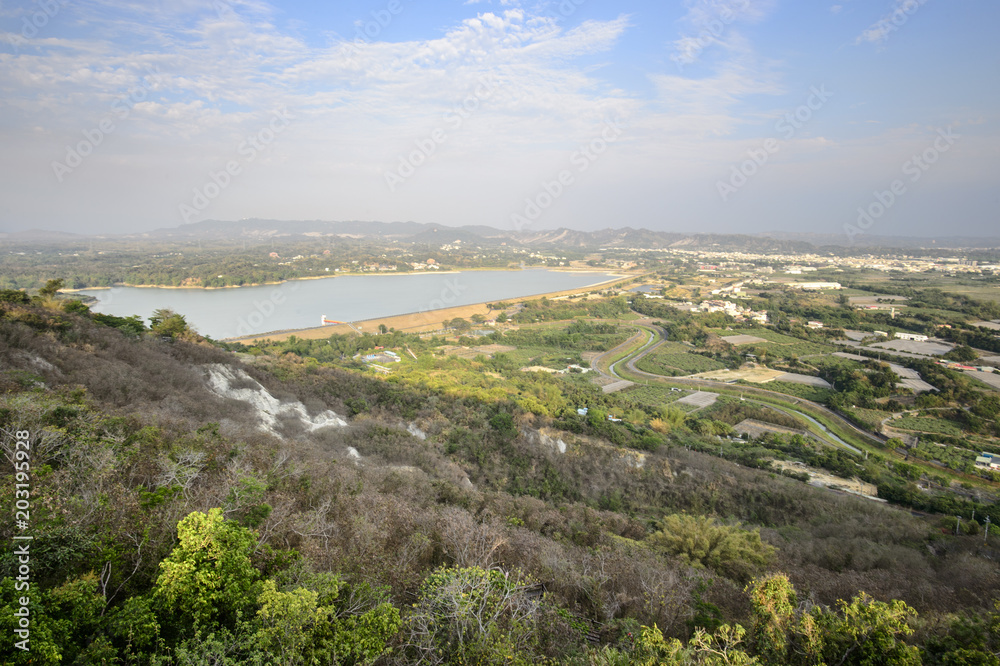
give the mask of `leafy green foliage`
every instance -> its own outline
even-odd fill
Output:
[[[185,318],[181,315],[169,309],[157,309],[150,318],[150,327],[153,333],[167,337],[176,338],[190,332],[190,328]]]
[[[221,509],[211,509],[208,513],[194,512],[178,523],[178,544],[170,555],[160,563],[161,573],[156,583],[155,598],[181,622],[189,622],[195,627],[210,628],[233,618],[245,606],[259,576],[250,559],[250,554],[256,544],[256,538],[251,531],[224,519]]]
[[[30,296],[24,291],[12,289],[2,289],[0,292],[0,302],[13,304],[26,305],[31,302]]]
[[[92,313],[91,318],[97,323],[114,328],[133,335],[138,335],[148,330],[142,320],[138,315],[134,315],[127,317],[121,317],[99,313]]]
[[[917,489],[921,468],[875,453],[869,461],[798,437],[775,437],[756,442],[721,442],[691,432],[724,433],[729,421],[752,414],[750,406],[722,401],[689,424],[667,400],[683,394],[649,386],[606,396],[581,375],[518,380],[508,363],[431,357],[432,341],[395,334],[315,341],[290,340],[251,357],[254,376],[275,390],[345,414],[345,398],[364,402],[351,427],[278,441],[218,411],[193,377],[192,364],[238,361],[207,346],[128,335],[75,315],[59,328],[51,310],[20,304],[10,307],[39,317],[35,331],[7,316],[0,323],[0,376],[0,438],[9,451],[9,431],[25,427],[33,433],[33,509],[32,654],[0,646],[2,663],[232,664],[500,663],[895,663],[914,663],[909,640],[924,647],[925,663],[993,663],[997,621],[980,607],[995,591],[995,564],[979,555],[983,537],[939,534],[939,525],[883,505],[832,494],[749,468],[775,457],[791,458],[870,481],[901,502],[962,516],[993,517],[997,507],[937,490]],[[377,341],[403,343],[419,353],[412,376],[373,377],[338,367],[341,352]],[[548,332],[579,337],[580,344],[604,344],[628,329],[611,322],[578,322]],[[667,511],[717,515],[769,528],[763,533],[703,518],[648,534],[650,521]],[[733,584],[772,567],[807,585],[810,607],[777,575],[757,580],[741,596]],[[18,595],[10,577],[0,581],[0,629],[11,635]],[[12,379],[30,365],[32,355],[51,361],[67,379],[41,368],[27,391]],[[10,468],[0,472],[0,504],[12,511],[15,486]],[[346,445],[360,449],[365,464],[344,463]],[[986,420],[995,406],[984,400],[969,411]],[[909,604],[921,608],[921,635],[909,634],[916,617]],[[440,568],[461,558],[490,565]],[[3,576],[17,571],[8,554],[0,559]],[[869,593],[838,604],[863,585]],[[541,589],[517,569],[546,581]],[[576,406],[591,406],[590,416],[577,416]],[[422,430],[419,438],[405,432],[411,423]],[[544,409],[525,410],[530,398]]]
[[[651,547],[665,554],[679,557],[683,562],[695,567],[708,568],[736,580],[748,580],[757,570],[774,562],[775,548],[761,542],[759,532],[746,530],[735,526],[721,525],[709,516],[694,516],[674,513],[661,521],[659,530],[648,537],[647,542]]]

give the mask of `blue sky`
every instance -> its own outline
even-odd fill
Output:
[[[0,127],[4,149],[0,164],[0,232],[37,228],[106,233],[141,231],[205,219],[409,220],[522,229],[634,227],[687,232],[757,232],[779,230],[839,234],[858,242],[866,235],[998,235],[1000,139],[1000,50],[994,38],[1000,7],[994,0],[832,0],[821,2],[746,0],[629,1],[563,0],[268,2],[261,0],[41,0],[0,3]]]

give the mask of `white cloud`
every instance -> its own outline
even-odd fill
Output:
[[[206,177],[235,156],[242,140],[266,126],[270,112],[284,106],[296,117],[292,126],[264,150],[205,215],[225,216],[240,196],[257,203],[275,188],[333,173],[348,185],[343,198],[387,196],[381,173],[418,140],[445,123],[444,118],[471,96],[484,76],[495,76],[501,84],[458,128],[448,125],[449,141],[435,159],[449,174],[486,164],[515,163],[588,138],[605,118],[626,115],[637,103],[576,63],[578,57],[609,52],[629,27],[627,17],[568,26],[555,18],[512,7],[482,12],[459,23],[439,38],[396,42],[361,40],[316,47],[277,27],[266,5],[230,4],[217,13],[211,5],[176,0],[158,5],[118,4],[110,13],[99,3],[66,7],[66,18],[90,26],[71,37],[36,37],[30,53],[0,55],[0,114],[8,119],[0,134],[11,147],[10,160],[25,165],[3,190],[46,200],[110,201],[109,191],[126,185],[129,195],[116,198],[120,216],[134,216],[139,201],[144,201],[152,218],[176,219],[176,209]],[[51,165],[107,117],[114,120],[115,129],[63,183],[56,183]],[[316,186],[302,196],[313,206],[327,197],[328,187]],[[143,99],[129,100],[125,119],[113,113],[122,99],[141,89]],[[158,70],[155,85],[142,87],[148,69]],[[105,40],[110,32],[125,38]]]

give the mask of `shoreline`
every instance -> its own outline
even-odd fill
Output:
[[[361,332],[377,332],[380,325],[406,333],[420,333],[440,330],[444,322],[459,317],[467,319],[475,314],[489,315],[490,311],[486,303],[499,302],[494,300],[472,304],[379,317],[342,324],[294,329],[227,338],[219,342],[251,344],[269,340],[273,342],[285,341],[292,336],[302,339],[323,339],[331,336]],[[605,288],[633,279],[638,276],[617,274],[617,277],[596,283],[571,289],[514,297],[506,300],[518,302],[543,298],[553,298],[588,292],[598,288]],[[484,328],[491,328],[484,324]]]
[[[429,275],[441,275],[458,273],[462,271],[449,270],[449,271],[416,272],[388,273],[390,272],[368,273],[361,272],[355,273],[338,273],[334,275],[323,275],[296,277],[278,281],[216,287],[157,285],[149,285],[121,284],[110,287],[105,286],[97,287],[86,287],[78,289],[61,288],[59,293],[77,293],[85,291],[97,291],[110,290],[118,288],[185,290],[199,290],[206,291],[273,286],[299,281],[326,279],[353,276],[381,276],[385,277],[395,275],[399,276],[428,274]],[[513,270],[511,269],[494,269],[498,270]]]
[[[377,276],[382,277],[424,275],[448,275],[476,271],[502,271],[509,272],[531,270],[546,270],[558,272],[614,274],[607,270],[566,267],[541,267],[509,268],[482,267],[444,270],[391,272],[342,272],[331,275],[325,275],[305,276],[276,281],[216,287],[158,285],[149,285],[121,284],[109,287],[105,286],[60,289],[58,293],[78,293],[86,291],[101,291],[119,288],[154,289],[185,290],[201,290],[205,291],[256,287],[273,286],[298,281],[329,279],[341,277],[360,276],[368,277]]]

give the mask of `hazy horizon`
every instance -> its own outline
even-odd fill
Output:
[[[842,1],[803,6],[771,0],[692,0],[681,2],[564,0],[552,2],[470,0],[425,7],[406,0],[289,3],[258,0],[169,0],[151,7],[92,0],[7,3],[0,9],[3,161],[0,231],[45,230],[92,234],[148,231],[205,219],[402,220],[451,226],[482,225],[509,230],[643,228],[658,231],[714,233],[796,232],[840,235],[854,243],[871,236],[994,236],[1000,201],[997,80],[1000,52],[991,35],[1000,7],[984,0],[948,4],[929,0]]]
[[[404,224],[428,224],[456,230],[473,228],[491,225],[450,225],[438,223],[418,223],[412,220],[308,220],[245,218],[241,220],[206,220],[139,231],[103,232],[88,233],[40,228],[34,228],[11,231],[0,228],[0,237],[24,235],[30,237],[34,234],[44,235],[48,234],[87,237],[112,237],[148,234],[154,231],[180,230],[186,227],[192,227],[201,223],[236,224],[251,222],[286,224],[314,223],[325,224],[362,224],[381,225]],[[529,234],[534,231],[543,232],[567,229],[589,233],[604,231],[620,231],[626,228],[630,228],[636,231],[654,231],[668,233],[684,233],[695,236],[702,235],[737,235],[762,236],[819,237],[821,232],[785,230],[743,231],[739,230],[718,232],[708,231],[653,230],[643,227],[609,227],[581,230],[562,227],[547,229],[539,227],[526,230]],[[861,245],[861,241],[867,240],[874,242],[885,239],[910,240],[925,240],[934,242],[938,239],[960,239],[970,241],[1000,241],[1000,232],[973,235],[945,233],[931,235],[911,234],[885,234],[871,233],[860,237],[857,245]],[[840,245],[850,245],[841,234],[833,234]],[[500,232],[511,231],[496,227],[490,227]],[[992,249],[997,246],[985,246],[979,249]],[[959,246],[968,249],[972,247]]]

